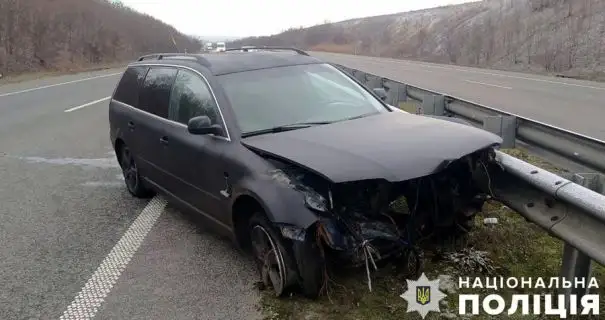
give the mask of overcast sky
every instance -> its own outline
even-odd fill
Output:
[[[144,12],[172,25],[182,32],[193,35],[206,36],[220,36],[239,37],[269,35],[278,33],[288,28],[302,26],[306,27],[327,21],[335,22],[354,18],[394,13],[465,2],[470,2],[470,0],[382,0],[378,1],[356,0],[229,0],[122,0],[122,2],[138,11]]]

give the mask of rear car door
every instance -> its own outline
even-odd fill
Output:
[[[140,159],[139,166],[145,176],[160,187],[167,189],[170,185],[171,180],[161,159],[163,151],[167,142],[162,138],[166,136],[166,130],[169,130],[168,111],[170,92],[177,73],[177,68],[159,66],[151,66],[141,86],[139,98],[139,109],[144,112],[139,112],[133,121],[136,143],[138,147],[137,153]]]
[[[222,116],[215,99],[206,81],[201,74],[190,70],[179,69],[170,98],[169,119],[174,121],[168,137],[170,142],[168,147],[170,158],[168,169],[172,175],[178,179],[179,189],[179,194],[184,200],[210,218],[224,225],[230,225],[227,215],[222,215],[227,205],[225,194],[226,184],[225,168],[221,160],[223,151],[230,143]],[[222,127],[224,135],[220,136],[210,135],[193,135],[188,132],[187,125],[190,118],[202,115],[208,116],[213,124],[218,124]]]
[[[133,152],[138,163],[141,160],[137,157],[138,153],[138,146],[136,140],[134,127],[132,125],[133,119],[137,117],[138,110],[139,88],[143,82],[148,69],[146,66],[129,66],[126,70],[117,86],[111,101],[109,111],[110,132],[111,140],[115,143],[116,138],[120,137]]]

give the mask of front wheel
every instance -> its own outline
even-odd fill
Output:
[[[257,213],[250,219],[249,230],[249,234],[252,246],[252,251],[264,286],[272,288],[276,296],[281,297],[285,295],[292,285],[294,279],[296,279],[296,270],[292,261],[291,255],[287,251],[282,238],[272,226],[265,216],[261,213]]]
[[[408,246],[410,247],[405,248],[401,254],[397,259],[397,266],[401,273],[405,275],[408,279],[417,279],[420,275],[423,264],[423,255],[421,250],[413,246]]]
[[[130,194],[138,198],[147,198],[153,195],[152,191],[146,188],[142,179],[139,173],[138,168],[133,155],[129,147],[124,145],[119,149],[120,159],[120,166],[122,170],[126,186]]]

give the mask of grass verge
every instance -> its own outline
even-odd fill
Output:
[[[65,70],[52,70],[44,71],[30,72],[14,75],[10,75],[0,78],[0,85],[16,83],[33,80],[51,77],[64,75],[83,72],[97,71],[109,69],[118,68],[126,66],[127,62],[117,63],[103,64],[91,65],[84,67],[76,67]]]
[[[467,265],[445,258],[437,252],[425,252],[425,265],[423,269],[429,279],[434,279],[440,275],[450,275],[456,283],[458,276],[483,277],[501,276],[505,277],[546,278],[558,276],[563,246],[563,242],[551,236],[538,226],[526,221],[523,217],[497,202],[491,201],[484,206],[482,214],[476,217],[475,228],[469,234],[467,247],[476,252],[486,251],[489,266],[494,268],[492,272],[476,269],[469,269]],[[359,320],[422,319],[417,313],[406,313],[407,307],[406,301],[398,296],[406,290],[406,279],[389,265],[372,274],[373,292],[368,291],[365,272],[361,270],[350,274],[339,274],[334,281],[338,283],[332,285],[329,297],[325,296],[315,302],[296,296],[278,300],[268,292],[262,292],[262,309],[265,319],[304,320],[324,319],[329,320]],[[446,297],[447,305],[441,307],[442,314],[431,312],[426,319],[441,319],[449,312],[449,316],[453,318],[457,313],[457,305],[458,293],[465,292],[483,295],[496,292],[487,289],[466,289]],[[540,159],[532,156],[522,150],[515,149],[504,151],[544,169],[554,172],[563,171]],[[605,283],[605,269],[597,264],[593,269],[593,274],[600,284]],[[525,289],[502,289],[497,292],[506,298],[515,293],[530,293]],[[503,316],[496,317],[483,315],[473,319],[516,318],[521,316],[508,316],[505,311]],[[482,220],[487,217],[498,218],[498,223],[494,225],[484,225]],[[605,289],[601,287],[597,291],[602,297],[605,293]],[[531,293],[538,293],[540,289],[533,289]],[[543,289],[544,294],[551,289]]]
[[[404,101],[406,102],[401,102],[399,103],[399,107],[400,109],[409,113],[416,114],[418,110],[417,110],[420,105],[417,102],[413,101]]]

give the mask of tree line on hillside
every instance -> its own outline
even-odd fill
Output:
[[[0,73],[11,74],[42,70],[53,70],[76,69],[92,65],[128,61],[140,55],[152,52],[196,52],[200,50],[201,42],[179,32],[175,28],[147,15],[139,13],[125,6],[120,1],[91,0],[0,0]]]
[[[228,45],[232,46],[249,45],[295,46],[303,49],[421,60],[434,62],[483,67],[491,67],[510,70],[556,73],[561,75],[605,80],[605,1],[599,0],[485,0],[477,2],[418,11],[357,19],[305,28],[294,28],[273,36],[241,39]]]

